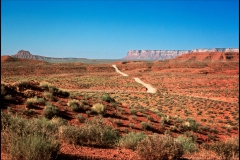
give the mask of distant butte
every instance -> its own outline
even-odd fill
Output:
[[[67,59],[65,60],[70,59],[86,59],[84,58],[60,58],[48,57],[36,55],[31,54],[29,51],[23,50],[18,51],[15,55],[11,55],[11,57],[17,58],[28,59],[43,60],[52,60]]]

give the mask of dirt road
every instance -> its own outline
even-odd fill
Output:
[[[128,75],[120,71],[116,66],[117,65],[111,65],[115,68],[116,72],[117,72],[123,75],[124,76],[128,76]]]
[[[147,84],[142,81],[138,78],[134,78],[135,81],[141,84],[147,88],[147,93],[156,93],[156,91],[157,89],[153,87],[149,84]]]
[[[147,93],[156,93],[157,89],[153,87],[149,84],[147,84],[142,81],[138,78],[134,78],[135,81],[141,84],[147,88]],[[111,65],[115,68],[116,72],[117,72],[123,75],[124,76],[128,76],[128,75],[122,72],[118,69],[116,65]]]

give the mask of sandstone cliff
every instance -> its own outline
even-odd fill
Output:
[[[211,49],[203,49],[185,50],[130,50],[127,54],[123,59],[128,59],[153,60],[159,60],[172,59],[176,57],[184,54],[200,52],[239,52],[239,49],[233,48],[215,48]]]

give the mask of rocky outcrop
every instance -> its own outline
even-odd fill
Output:
[[[32,55],[29,51],[21,50],[16,54],[11,56],[12,57],[17,58],[28,59],[43,60],[65,60],[80,59],[86,59],[84,58],[58,58],[48,57],[36,55]]]
[[[212,49],[203,49],[185,50],[130,50],[127,54],[123,59],[147,60],[159,60],[172,59],[176,57],[184,54],[200,52],[239,52],[239,49],[233,48],[214,48]]]

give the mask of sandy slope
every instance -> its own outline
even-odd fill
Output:
[[[138,78],[134,78],[135,81],[141,84],[147,88],[147,93],[156,93],[156,91],[157,89],[152,87],[150,84],[147,84],[142,81]],[[117,72],[123,75],[124,76],[128,76],[128,75],[122,72],[118,69],[116,65],[111,65],[115,68],[116,72]]]
[[[115,68],[116,72],[117,72],[123,75],[124,76],[128,76],[128,75],[120,71],[116,66],[117,65],[111,65]]]

